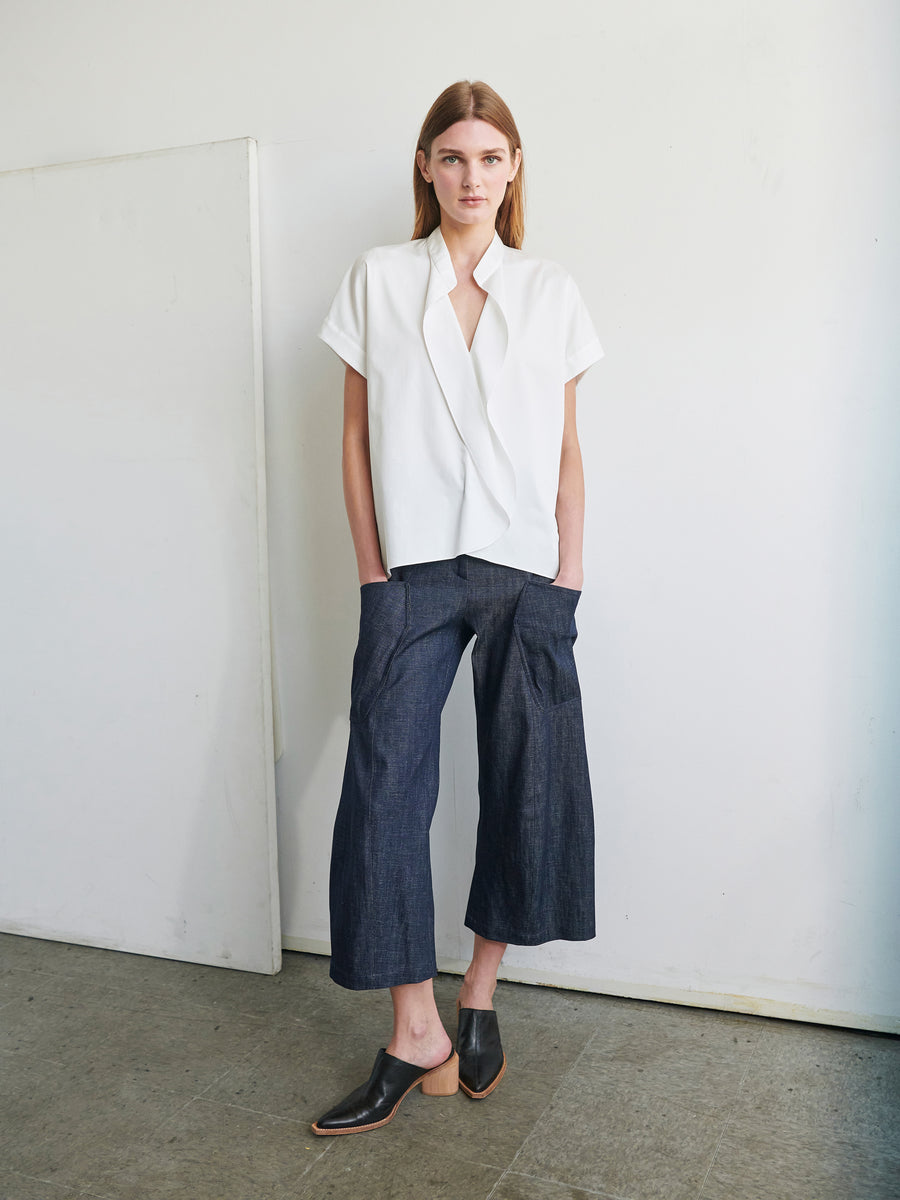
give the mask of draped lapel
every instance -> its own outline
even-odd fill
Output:
[[[515,502],[516,483],[513,465],[490,419],[490,399],[506,358],[509,335],[504,303],[502,263],[504,245],[497,234],[474,271],[475,280],[488,294],[476,333],[485,391],[483,396],[477,376],[449,295],[457,282],[449,252],[438,227],[428,238],[430,271],[423,322],[424,340],[439,384],[460,436],[484,484],[504,519],[496,537],[508,527]]]
[[[476,283],[489,294],[475,332],[478,342],[477,354],[484,386],[484,403],[489,410],[492,396],[505,362],[509,343],[509,331],[507,321],[502,263],[504,246],[496,232],[493,240],[474,272]]]

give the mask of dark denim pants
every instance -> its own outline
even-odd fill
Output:
[[[333,980],[350,989],[380,988],[423,981],[436,973],[429,833],[438,793],[440,715],[466,644],[475,636],[472,658],[478,737],[480,811],[475,865],[465,924],[487,939],[529,946],[556,939],[581,940],[594,937],[593,817],[579,688],[574,658],[576,591],[556,586],[543,577],[466,556],[457,559],[396,568],[390,581],[362,586],[359,642],[353,665],[349,747],[333,842],[330,891]]]

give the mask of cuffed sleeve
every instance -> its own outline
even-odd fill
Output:
[[[589,314],[575,282],[570,278],[567,291],[565,381],[575,378],[580,379],[590,366],[596,363],[603,357],[604,353]]]
[[[366,256],[362,255],[353,265],[344,277],[318,335],[345,362],[363,376],[367,376],[367,269]]]

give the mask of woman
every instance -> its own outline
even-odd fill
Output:
[[[575,420],[575,380],[603,354],[576,287],[562,268],[521,254],[524,204],[521,140],[508,107],[487,84],[460,82],[443,91],[424,120],[414,164],[415,227],[411,243],[374,249],[358,259],[343,281],[319,336],[345,361],[343,460],[344,492],[361,584],[360,638],[353,664],[350,744],[334,834],[331,871],[332,979],[349,989],[390,988],[394,1012],[393,1039],[378,1055],[370,1079],[312,1126],[321,1135],[361,1132],[389,1122],[409,1090],[485,1098],[507,1069],[492,999],[505,945],[594,937],[593,819],[574,651],[574,612],[582,585],[583,474]],[[471,638],[479,753],[479,816],[476,859],[466,918],[475,935],[473,958],[460,987],[456,1052],[438,1014],[431,985],[436,968],[428,838],[437,795],[440,715],[463,651]]]

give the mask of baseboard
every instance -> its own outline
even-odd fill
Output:
[[[533,968],[513,967],[501,964],[499,976],[501,980],[642,1000],[833,1026],[890,1034],[900,1034],[900,1016],[864,1014],[819,1008],[773,999],[650,985],[640,985],[613,980],[589,978]],[[330,946],[326,940],[290,937],[284,936],[283,949],[330,956]],[[468,965],[467,961],[438,957],[438,971],[462,975]]]

